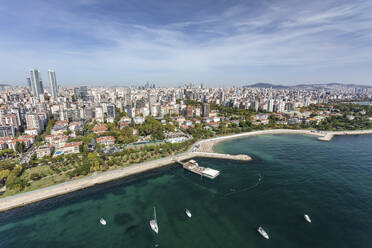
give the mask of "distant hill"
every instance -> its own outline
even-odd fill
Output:
[[[243,86],[243,87],[252,88],[273,88],[277,89],[282,88],[290,88],[290,86],[277,85],[268,83],[255,83],[255,84]]]
[[[362,88],[372,88],[372,84],[371,86],[367,85],[349,84],[335,83],[315,84],[300,84],[289,86],[272,84],[270,83],[256,83],[254,84],[242,86],[245,88],[268,88],[279,89],[298,88],[322,88],[339,87],[343,86],[344,87],[350,87],[355,88],[353,87]]]

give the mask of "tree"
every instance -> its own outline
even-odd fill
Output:
[[[23,153],[25,148],[25,146],[24,142],[21,142],[17,141],[15,145],[15,150],[19,153]]]
[[[37,159],[37,154],[35,153],[33,153],[30,159],[31,160],[33,161]]]
[[[64,133],[64,135],[68,135],[67,136],[71,134],[73,132],[68,128]]]
[[[6,181],[6,186],[17,191],[18,191],[22,190],[25,185],[25,182],[20,177],[22,173],[23,169],[24,168],[20,165],[17,165],[9,174]]]
[[[15,154],[15,152],[11,149],[3,149],[5,150],[1,150],[0,153],[0,157],[3,157],[7,159],[9,156],[14,156]]]
[[[1,170],[0,173],[0,182],[1,182],[5,181],[3,180],[7,178],[10,173],[11,172],[7,169],[3,170]]]

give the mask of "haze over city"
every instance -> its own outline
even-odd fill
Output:
[[[0,7],[0,49],[1,83],[25,85],[30,68],[38,68],[43,74],[43,79],[47,80],[47,69],[55,69],[58,73],[58,80],[60,85],[69,87],[79,83],[87,85],[130,85],[143,83],[148,81],[161,86],[177,86],[184,82],[203,83],[208,86],[220,86],[243,85],[248,83],[265,82],[286,84],[339,82],[371,85],[372,20],[372,1],[188,1],[113,1],[82,0],[54,1],[18,1],[4,0]]]

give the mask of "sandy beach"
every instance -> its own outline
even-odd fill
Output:
[[[320,140],[324,140],[329,141],[336,135],[372,134],[372,130],[336,132],[323,132],[304,130],[278,129],[276,130],[267,130],[224,136],[200,141],[196,143],[186,152],[178,155],[145,162],[131,165],[127,167],[115,170],[100,173],[82,178],[36,190],[7,197],[0,199],[0,212],[6,211],[14,208],[19,207],[36,202],[82,189],[122,178],[132,175],[138,174],[143,172],[171,164],[178,160],[182,161],[196,157],[204,157],[224,159],[231,159],[245,161],[252,160],[248,155],[237,155],[219,154],[215,153],[213,149],[216,144],[225,140],[249,136],[271,134],[301,134],[318,136]]]

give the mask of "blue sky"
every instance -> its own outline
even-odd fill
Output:
[[[90,85],[132,85],[149,81],[166,86],[177,86],[184,82],[202,83],[212,86],[242,85],[246,83],[262,82],[283,83],[287,84],[336,82],[372,84],[372,0],[335,1],[331,0],[294,1],[290,0],[193,0],[186,1],[168,0],[31,0],[2,0],[0,6],[0,82],[17,83],[24,82],[30,68],[36,68],[41,70],[45,84],[47,80],[47,69],[55,69],[59,84],[69,86],[84,83]]]

